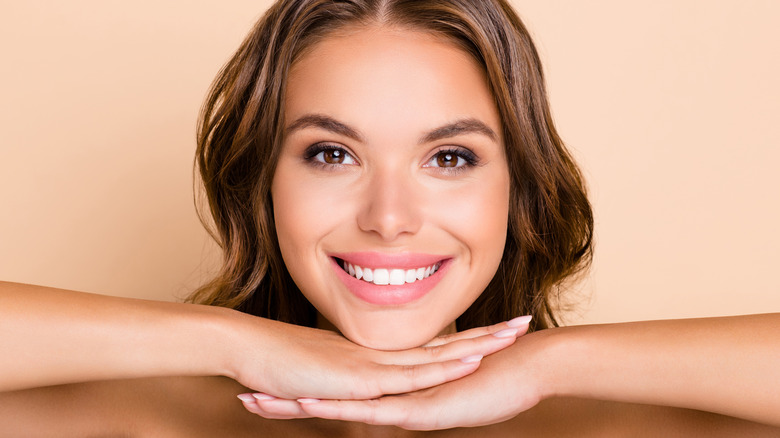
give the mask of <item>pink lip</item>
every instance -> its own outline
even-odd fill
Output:
[[[449,258],[450,257],[432,254],[406,253],[391,254],[375,252],[351,252],[349,253],[332,253],[328,255],[347,261],[349,263],[372,269],[377,268],[385,268],[410,269],[429,266]]]
[[[437,285],[446,273],[450,265],[451,258],[422,254],[405,254],[391,255],[365,252],[359,253],[331,254],[331,263],[336,275],[345,285],[350,292],[358,298],[370,304],[386,306],[395,306],[407,304],[421,298]],[[339,266],[336,258],[348,261],[363,267],[374,268],[386,268],[409,269],[432,265],[441,262],[440,268],[433,274],[425,279],[401,285],[377,285],[352,277]]]

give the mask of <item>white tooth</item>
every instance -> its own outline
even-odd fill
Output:
[[[405,271],[405,282],[408,283],[412,283],[417,280],[416,279],[416,269],[413,269]]]
[[[354,266],[356,277],[357,279],[361,279],[363,276],[363,271],[361,267],[356,265]]]
[[[348,271],[351,276],[355,276],[356,271],[355,270],[352,264],[349,264],[348,267]]]
[[[436,272],[438,271],[439,267],[439,265],[437,264],[433,266],[431,274],[432,275]]]
[[[373,274],[373,283],[377,285],[385,285],[389,284],[389,273],[387,269],[378,268],[380,269],[374,269]]]
[[[393,269],[389,271],[389,284],[394,285],[401,285],[405,283],[405,271],[400,269]]]
[[[416,271],[416,279],[418,280],[422,280],[424,277],[425,279],[425,268],[418,268]]]
[[[348,271],[348,265],[346,261],[342,261],[342,266],[345,271]]]
[[[426,268],[425,273],[425,277],[431,276],[432,266],[430,266]]]
[[[368,282],[372,282],[373,280],[373,271],[369,268],[363,268],[363,280]]]

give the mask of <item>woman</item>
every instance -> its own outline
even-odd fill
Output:
[[[508,6],[483,2],[417,2],[349,5],[327,2],[282,2],[273,7],[218,78],[204,112],[199,141],[199,164],[226,259],[222,274],[194,296],[192,301],[241,309],[264,319],[216,307],[136,302],[11,285],[4,296],[4,324],[27,331],[20,339],[3,339],[5,350],[28,356],[3,370],[5,390],[72,382],[135,377],[158,377],[139,381],[100,382],[10,393],[1,401],[15,417],[29,415],[40,401],[75,400],[75,408],[121,401],[99,425],[82,425],[81,431],[140,434],[207,433],[199,419],[207,412],[217,425],[271,434],[368,434],[389,432],[383,425],[422,430],[484,425],[485,429],[448,430],[448,434],[515,435],[520,428],[561,435],[549,421],[566,413],[572,431],[600,433],[588,420],[617,412],[627,415],[625,430],[643,431],[647,422],[665,418],[670,428],[720,427],[772,434],[769,428],[735,419],[670,408],[655,408],[610,402],[644,403],[704,410],[777,425],[778,400],[772,376],[777,364],[777,342],[767,330],[778,323],[776,315],[540,330],[511,342],[528,327],[530,313],[534,330],[556,325],[549,297],[555,286],[588,262],[592,222],[578,173],[557,137],[547,109],[539,63],[526,32]],[[162,379],[158,376],[205,376],[226,375],[254,390],[239,396],[247,410],[269,419],[335,418],[380,426],[317,420],[257,421],[262,429],[218,399],[240,387],[227,379]],[[725,347],[740,348],[740,357],[711,363]],[[169,410],[159,424],[149,406]],[[597,403],[556,398],[566,396],[605,400]],[[305,327],[336,328],[344,337]],[[732,384],[723,386],[717,375],[730,375]],[[42,302],[30,318],[30,302]],[[53,338],[50,327],[63,327]],[[132,361],[121,352],[134,351]]]

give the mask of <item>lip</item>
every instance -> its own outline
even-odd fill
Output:
[[[425,254],[386,254],[371,252],[330,254],[331,265],[337,276],[345,285],[350,292],[358,298],[370,304],[385,306],[398,306],[410,303],[421,298],[437,285],[446,273],[451,263],[451,258],[444,256]],[[401,285],[376,285],[353,277],[343,270],[336,260],[337,258],[364,267],[373,269],[381,268],[411,269],[440,263],[440,267],[435,273],[424,279]]]
[[[352,252],[348,253],[331,253],[330,256],[344,260],[349,263],[372,269],[379,268],[413,269],[432,265],[450,258],[450,257],[440,255],[416,253],[400,253],[390,254],[375,252]]]

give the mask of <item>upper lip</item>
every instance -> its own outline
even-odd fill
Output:
[[[410,269],[430,266],[451,257],[433,254],[404,252],[400,253],[387,253],[366,251],[366,252],[330,253],[329,256],[346,261],[351,264],[371,269],[384,268]]]

